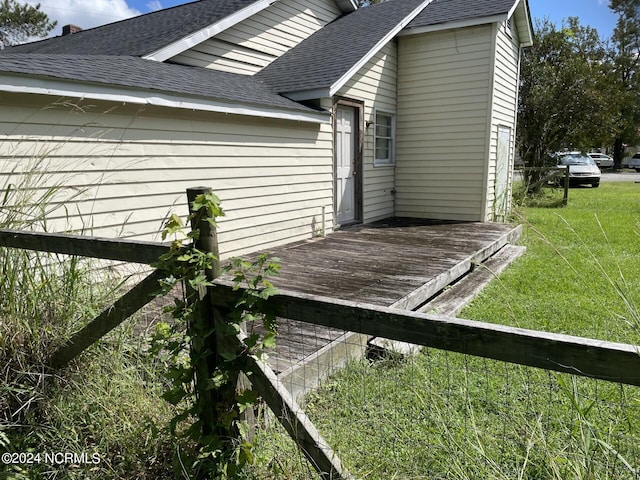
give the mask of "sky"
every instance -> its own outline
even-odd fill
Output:
[[[51,36],[60,35],[62,26],[69,24],[76,24],[85,29],[137,15],[189,2],[185,0],[34,0],[20,0],[27,3],[34,4],[41,3],[41,9],[47,13],[50,18],[59,21],[56,27]],[[591,26],[597,29],[601,38],[610,38],[615,24],[616,18],[608,8],[608,0],[528,0],[535,25],[535,18],[542,18],[547,17],[553,22],[559,25],[562,21],[570,16],[578,16],[582,24]]]
[[[617,18],[608,7],[609,0],[529,0],[530,10],[535,23],[535,19],[548,17],[552,22],[558,25],[565,19],[569,17],[575,16],[579,17],[581,25],[588,25],[597,29],[601,38],[605,39],[611,37]]]

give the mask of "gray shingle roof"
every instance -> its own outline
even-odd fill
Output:
[[[381,40],[425,0],[393,0],[357,10],[334,21],[312,35],[255,75],[277,92],[290,92],[310,90],[330,87],[346,73]]]
[[[494,16],[497,15],[507,14],[515,4],[515,0],[434,0],[409,24],[409,28],[430,26],[440,24]]]
[[[4,52],[87,55],[117,55],[144,56],[183,38],[212,24],[256,2],[258,0],[201,0],[86,30],[70,35],[55,37],[41,41],[8,48]]]
[[[254,4],[258,0],[201,0],[73,34],[9,48],[0,53],[0,72],[51,77],[80,82],[90,82],[181,94],[288,109],[310,111],[310,109],[276,94],[330,88],[348,72],[380,42],[426,0],[393,0],[357,10],[341,17],[318,31],[289,51],[253,77],[143,60],[138,58],[162,48]],[[409,24],[412,28],[508,13],[516,0],[434,0]]]
[[[184,95],[196,97],[270,107],[308,113],[316,111],[274,93],[258,80],[252,77],[206,69],[157,62],[130,56],[28,54],[6,53],[0,56],[0,72],[20,74],[75,81],[76,82],[101,84]]]

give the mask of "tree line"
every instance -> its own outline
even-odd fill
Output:
[[[609,7],[618,17],[611,39],[602,40],[594,28],[581,25],[578,17],[571,17],[559,26],[545,19],[535,21],[534,46],[525,50],[522,58],[518,113],[518,144],[521,157],[526,166],[542,167],[551,153],[565,148],[586,151],[591,148],[602,147],[613,148],[614,168],[620,168],[625,152],[624,145],[637,145],[640,140],[638,129],[640,125],[640,78],[638,71],[640,56],[640,0],[610,0]]]

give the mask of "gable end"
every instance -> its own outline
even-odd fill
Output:
[[[281,0],[260,0],[228,16],[213,24],[208,26],[162,48],[150,53],[143,58],[163,62],[184,52],[210,39],[271,6]],[[347,13],[355,10],[358,8],[353,0],[336,0],[336,4],[342,13]]]
[[[224,18],[217,22],[191,34],[186,37],[164,47],[143,57],[145,59],[163,62],[211,38],[229,28],[263,10],[279,0],[260,0]]]

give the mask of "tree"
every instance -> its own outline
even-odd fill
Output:
[[[14,0],[0,0],[0,49],[23,42],[32,37],[45,37],[55,26],[57,22],[50,22],[47,14],[40,10],[40,4],[33,6],[26,4],[21,4]]]
[[[640,111],[638,107],[640,100],[640,77],[638,73],[640,58],[640,0],[610,0],[609,8],[619,16],[611,40],[612,44],[611,55],[612,86],[616,93],[613,100],[615,108],[615,121],[613,137],[613,144],[614,168],[620,168],[624,154],[624,144],[636,144],[639,140],[638,128],[640,124]]]
[[[595,29],[581,26],[578,19],[573,17],[558,28],[547,19],[537,22],[533,47],[524,51],[521,67],[521,80],[518,110],[518,139],[521,157],[527,167],[543,167],[550,154],[563,148],[585,149],[601,144],[611,138],[611,105],[607,80],[606,51]],[[538,177],[534,174],[529,180],[535,184]]]

